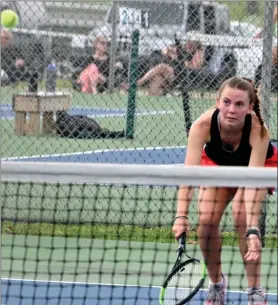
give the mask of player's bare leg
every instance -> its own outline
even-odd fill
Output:
[[[244,189],[239,189],[236,194],[233,201],[233,215],[235,226],[239,236],[239,243],[240,251],[244,264],[247,276],[248,285],[249,301],[249,305],[266,305],[267,303],[264,293],[261,286],[261,255],[257,261],[246,261],[245,257],[247,249],[246,236],[247,225],[246,224],[246,212],[244,198]],[[256,196],[253,201],[254,203],[259,202],[263,202],[267,194],[267,189],[262,189],[257,191]]]
[[[221,265],[221,239],[219,229],[219,225],[223,214],[231,196],[231,194],[226,188],[200,188],[198,209],[199,215],[198,236],[201,250],[206,263],[210,281],[209,289],[204,302],[205,305],[224,305],[227,282],[226,277],[222,274]]]

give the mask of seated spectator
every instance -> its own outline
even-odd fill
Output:
[[[1,71],[2,69],[4,71],[0,73],[8,75],[9,82],[15,83],[17,81],[21,79],[24,73],[25,67],[25,62],[24,58],[20,52],[19,52],[12,47],[13,37],[12,33],[5,29],[1,29]]]
[[[80,84],[82,93],[89,93],[93,94],[100,93],[104,92],[108,87],[109,69],[110,61],[108,51],[108,40],[102,36],[98,36],[94,42],[93,54],[86,62],[86,68],[81,72],[79,77],[77,81]],[[121,68],[121,63],[116,63],[115,68]]]
[[[188,41],[185,46],[182,50],[182,62],[178,56],[177,51],[177,47],[173,45],[164,50],[163,53],[165,60],[160,64],[154,67],[150,70],[141,78],[137,81],[137,85],[141,86],[148,81],[150,88],[149,95],[161,95],[165,94],[170,85],[183,78],[185,73],[192,72],[196,72],[203,67],[204,61],[204,55],[203,48],[200,42],[196,41]]]
[[[199,53],[200,57],[196,56],[197,60],[197,64],[194,70],[190,67],[186,69],[180,68],[180,75],[176,79],[174,85],[178,87],[181,91],[183,90],[187,91],[187,90],[200,88],[205,89],[218,89],[223,82],[227,79],[231,77],[236,75],[237,60],[233,54],[224,49],[217,49],[209,44]]]
[[[149,94],[154,96],[156,95],[161,96],[159,95],[164,95],[166,90],[173,81],[174,80],[174,76],[173,72],[177,63],[177,47],[174,45],[170,45],[170,46],[161,51],[162,57],[162,62],[151,69],[141,78],[138,80],[137,84],[139,87],[148,82],[149,88]]]
[[[8,80],[4,83],[8,84],[10,83],[14,84],[18,81],[24,81],[29,79],[31,74],[35,71],[39,72],[39,68],[41,73],[44,65],[44,55],[42,46],[39,42],[34,45],[28,46],[28,48],[25,48],[25,52],[23,52],[24,47],[15,47],[13,44],[13,34],[9,31],[5,29],[1,29],[1,75],[8,75]],[[28,53],[28,58],[26,58],[26,53]]]
[[[178,85],[186,87],[193,87],[194,81],[198,76],[199,74],[207,64],[205,57],[205,52],[202,44],[198,41],[187,41],[185,48],[188,53],[191,54],[191,59],[183,61],[181,58],[178,59],[179,63],[176,67],[175,74],[175,85]]]

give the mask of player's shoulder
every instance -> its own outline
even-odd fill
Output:
[[[193,124],[198,127],[198,128],[203,127],[203,128],[208,127],[210,128],[212,116],[215,111],[215,107],[214,109],[211,109],[202,114]]]
[[[210,133],[211,122],[212,116],[215,110],[216,109],[211,109],[202,114],[192,125],[190,132],[191,136],[203,138],[205,142],[209,141]]]

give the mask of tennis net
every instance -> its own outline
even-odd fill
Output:
[[[194,193],[189,215],[191,231],[187,239],[188,254],[198,258],[202,258],[197,235],[198,222],[197,201],[202,199],[198,187],[213,187],[220,191],[221,187],[273,188],[277,187],[277,169],[248,168],[161,166],[102,164],[7,162],[2,162],[1,174],[2,178],[1,222],[2,238],[2,304],[75,304],[138,304],[143,305],[159,303],[159,288],[175,262],[177,245],[171,232],[172,222],[176,212],[177,194],[180,184],[192,187]],[[228,298],[238,304],[245,304],[247,283],[238,248],[238,238],[234,228],[232,212],[230,204],[225,211],[220,226],[223,247],[222,254],[223,271],[230,277]],[[269,303],[275,305],[277,300],[277,199],[275,191],[262,205],[260,223],[264,239],[262,270],[262,283],[269,296]],[[205,298],[207,283],[190,303],[198,304]],[[215,200],[211,200],[208,204],[216,204]]]

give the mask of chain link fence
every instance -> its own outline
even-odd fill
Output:
[[[257,1],[256,5],[250,5],[250,1],[224,1],[212,2],[152,0],[145,1],[133,0],[116,0],[112,2],[68,1],[1,1],[1,10],[11,8],[20,15],[20,25],[12,30],[1,29],[1,97],[2,159],[26,161],[100,162],[168,164],[181,164],[184,160],[187,134],[192,122],[215,103],[218,89],[223,81],[235,75],[252,79],[256,86],[260,86],[264,118],[270,129],[272,139],[277,140],[277,102],[278,80],[277,47],[277,25],[275,28],[274,12],[277,7],[276,1]],[[272,233],[276,232],[277,221],[276,196],[268,205],[267,230]]]

